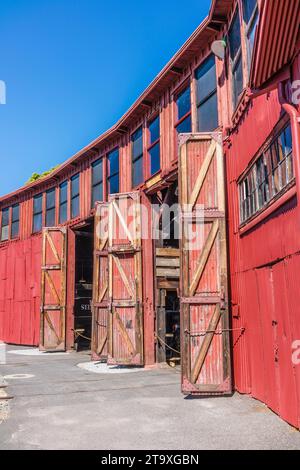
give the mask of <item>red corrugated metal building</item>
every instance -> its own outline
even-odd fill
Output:
[[[261,400],[293,426],[300,428],[300,366],[292,359],[294,342],[300,339],[299,293],[300,213],[298,198],[300,183],[299,105],[295,99],[300,72],[299,37],[300,0],[213,0],[209,15],[153,82],[116,125],[46,177],[0,199],[0,339],[9,343],[37,345],[44,349],[57,350],[91,346],[93,358],[107,358],[112,363],[146,366],[180,358],[172,350],[181,350],[183,393],[228,394],[233,388]],[[198,248],[189,253],[183,239],[177,241],[173,231],[187,220],[196,228],[197,204],[202,205],[204,215],[200,225],[205,236]],[[161,224],[157,240],[141,236],[139,228],[162,218],[165,208],[177,203],[191,205],[177,217],[172,217],[166,238]],[[153,204],[158,207],[158,213],[142,212]],[[109,230],[98,232],[106,217]],[[177,336],[179,322],[181,326],[180,347]]]

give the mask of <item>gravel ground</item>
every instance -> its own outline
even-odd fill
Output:
[[[2,385],[6,384],[0,375],[0,424],[5,420],[7,420],[9,415],[9,404],[8,400],[2,398],[7,396],[7,394],[5,390],[5,388],[1,388],[1,384]]]

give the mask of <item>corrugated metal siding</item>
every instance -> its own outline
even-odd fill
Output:
[[[299,0],[263,0],[258,35],[255,46],[254,57],[254,62],[250,82],[251,86],[255,88],[259,88],[275,74],[281,70],[291,60],[293,56],[299,28],[300,16],[300,5]]]
[[[297,224],[297,198],[293,197],[262,222],[246,233],[239,233],[239,200],[237,180],[268,138],[282,115],[282,111],[278,101],[277,90],[268,95],[255,99],[236,131],[232,136],[226,155],[229,232],[232,304],[232,329],[245,328],[245,332],[241,336],[238,330],[233,332],[233,345],[235,384],[237,390],[243,393],[250,393],[256,398],[264,402],[284,419],[295,426],[299,426],[300,408],[299,370],[292,365],[292,341],[300,337],[300,323],[299,310],[300,292],[296,287],[299,270],[300,257],[296,254],[300,250],[299,228]]]
[[[42,249],[41,236],[37,236],[24,241],[15,242],[4,247],[0,248],[0,339],[6,342],[27,345],[39,345],[40,302],[41,253]]]

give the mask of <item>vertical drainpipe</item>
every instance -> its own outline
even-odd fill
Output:
[[[280,82],[278,86],[279,100],[285,112],[289,115],[291,123],[291,127],[293,144],[293,157],[294,168],[296,180],[297,193],[298,205],[298,210],[300,213],[300,115],[298,111],[295,106],[288,102],[286,98],[284,82]],[[300,215],[299,220],[300,222]]]

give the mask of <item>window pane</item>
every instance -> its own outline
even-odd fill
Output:
[[[241,33],[240,28],[239,11],[237,10],[232,24],[229,32],[229,36],[230,56],[233,61],[234,60],[241,46]]]
[[[233,90],[234,108],[238,105],[238,101],[243,90],[243,80],[242,59],[242,55],[237,62],[237,63],[234,70],[233,71]]]
[[[213,94],[208,100],[198,107],[198,131],[201,132],[214,131],[218,126],[218,108],[217,93]]]
[[[11,235],[12,239],[17,238],[19,235],[19,221],[14,221],[16,222],[12,222],[11,233]]]
[[[42,195],[39,195],[34,197],[34,209],[33,209],[35,214],[42,212]]]
[[[157,143],[155,146],[150,149],[149,153],[150,157],[151,169],[151,176],[160,170],[160,143]]]
[[[113,175],[115,176],[110,177],[109,182],[109,194],[114,194],[119,193],[119,174]]]
[[[20,221],[19,220],[19,205],[16,205],[12,207],[12,222]]]
[[[103,199],[103,185],[104,184],[100,183],[99,184],[93,187],[92,194],[92,207],[94,207],[96,202],[102,201]]]
[[[177,119],[179,120],[189,112],[191,108],[191,102],[190,87],[188,87],[178,95],[176,100],[177,106],[177,110],[178,114],[177,115]]]
[[[55,208],[51,208],[53,209],[48,209],[46,212],[46,227],[54,227],[55,225]]]
[[[248,24],[250,20],[255,8],[257,4],[257,0],[243,0],[243,15],[245,23]]]
[[[132,183],[133,187],[135,187],[143,182],[143,158],[140,158],[134,162],[133,163],[133,168],[132,179],[133,177]]]
[[[258,12],[257,12],[254,20],[248,33],[248,67],[250,71],[250,69],[254,45],[256,31],[259,15],[258,17]]]
[[[34,215],[33,222],[33,232],[36,233],[40,231],[41,231],[42,227],[42,213],[38,213],[40,214]]]
[[[285,140],[284,131],[278,138],[277,144],[278,150],[277,148],[278,154],[278,160],[281,161],[285,158]]]
[[[293,155],[292,154],[288,154],[290,155],[287,158],[287,173],[288,181],[290,182],[294,177],[293,159]]]
[[[245,221],[259,210],[265,207],[268,202],[275,196],[286,187],[293,177],[293,168],[291,160],[292,159],[291,144],[289,135],[290,131],[290,125],[282,132],[266,150],[263,155],[258,158],[252,168],[244,179],[240,186],[241,221]],[[286,145],[289,150],[286,154]],[[289,141],[288,145],[285,141]]]
[[[292,137],[290,124],[285,130],[284,135],[285,133],[285,154],[288,155],[292,150]]]
[[[79,214],[79,210],[80,200],[79,196],[75,196],[77,197],[72,198],[71,203],[71,217],[72,219],[78,216]]]
[[[197,105],[202,101],[209,95],[216,90],[217,86],[216,75],[215,59],[214,56],[210,56],[196,71],[197,89]]]
[[[68,209],[67,211],[68,207],[67,202],[65,202],[60,205],[59,222],[61,224],[67,221],[68,213],[67,215]]]
[[[2,226],[5,226],[9,224],[9,207],[8,209],[4,209],[2,212]]]
[[[60,204],[66,202],[67,202],[68,198],[68,185],[67,181],[65,182],[63,182],[60,186]]]
[[[116,149],[108,154],[108,172],[109,176],[115,175],[115,174],[119,173],[119,149]]]
[[[132,136],[132,156],[133,160],[134,160],[140,157],[143,153],[143,137],[142,128],[140,127]]]
[[[149,124],[148,129],[149,127],[150,141],[150,145],[157,141],[160,137],[160,119],[158,115],[157,118],[156,118],[150,123]]]
[[[47,191],[46,196],[46,209],[51,209],[55,207],[55,189],[50,189],[52,190]]]
[[[8,240],[9,236],[9,227],[7,224],[6,226],[2,226],[1,233],[1,241],[5,241]]]
[[[73,198],[75,196],[79,195],[79,184],[80,180],[79,179],[79,175],[76,175],[71,178],[71,197]]]
[[[92,184],[93,186],[103,181],[103,159],[101,159],[92,164]]]
[[[188,116],[184,121],[179,124],[176,128],[178,134],[183,133],[190,133],[191,131],[191,116]]]

